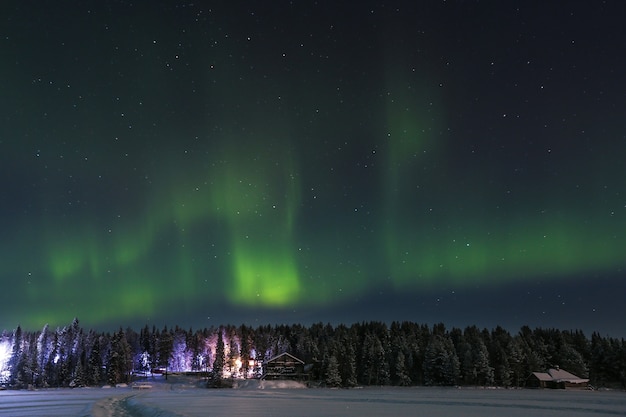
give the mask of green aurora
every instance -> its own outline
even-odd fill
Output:
[[[2,295],[2,325],[31,328],[67,323],[75,316],[92,326],[141,322],[167,322],[167,309],[210,316],[218,309],[277,312],[333,308],[385,290],[392,294],[417,294],[496,288],[523,282],[567,282],[570,277],[621,274],[626,264],[626,180],[621,170],[625,147],[622,103],[605,107],[575,97],[569,71],[562,77],[542,78],[536,75],[552,64],[526,58],[497,73],[504,64],[499,45],[484,31],[458,37],[457,47],[437,25],[418,30],[411,19],[391,15],[375,23],[380,32],[359,34],[340,24],[289,23],[290,36],[252,25],[240,25],[236,11],[219,10],[203,26],[186,15],[189,7],[162,30],[156,11],[148,12],[135,37],[126,19],[101,33],[105,24],[53,29],[46,44],[17,32],[3,41],[20,62],[4,69],[8,114],[0,142],[5,191],[0,248]],[[71,28],[98,43],[98,55],[71,33]],[[463,13],[453,12],[451,25],[467,31]],[[577,53],[561,57],[578,64]],[[480,51],[469,48],[472,42],[484,45]],[[332,18],[317,10],[321,22]],[[434,10],[440,17],[451,11]]]
[[[23,326],[37,327],[43,322],[61,323],[78,310],[82,319],[91,323],[155,315],[163,303],[217,303],[226,301],[235,305],[278,308],[300,305],[325,306],[388,284],[400,291],[418,291],[443,285],[455,288],[482,284],[497,284],[540,276],[557,279],[575,273],[609,270],[623,266],[624,235],[615,233],[615,225],[626,226],[611,213],[579,212],[562,204],[559,196],[547,201],[526,201],[527,205],[542,205],[543,211],[518,210],[498,216],[499,207],[489,210],[460,189],[454,194],[465,203],[463,216],[454,217],[439,205],[431,206],[410,193],[415,184],[411,172],[421,165],[421,146],[389,141],[387,149],[379,148],[377,153],[387,154],[386,170],[380,169],[379,189],[372,193],[383,197],[379,203],[368,201],[370,214],[360,214],[360,207],[335,219],[314,218],[303,205],[306,158],[292,155],[287,141],[271,153],[243,144],[245,151],[227,150],[203,172],[178,174],[174,168],[159,174],[167,185],[145,195],[146,204],[134,203],[130,215],[108,210],[94,214],[83,213],[46,220],[28,233],[16,233],[17,251],[5,251],[4,265],[11,265],[10,273],[20,277],[14,290],[28,295],[29,307],[14,306]],[[401,140],[420,142],[416,136],[428,136],[390,122],[390,131],[407,132]],[[437,171],[422,180],[420,188],[436,187]],[[370,216],[368,229],[349,217]],[[456,198],[443,197],[451,205]],[[8,259],[10,252],[19,255]]]

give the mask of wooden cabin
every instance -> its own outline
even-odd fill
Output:
[[[581,378],[557,367],[548,370],[545,372],[533,372],[529,377],[527,381],[527,386],[537,388],[568,389],[587,389],[589,385],[589,379]]]
[[[287,379],[292,380],[299,380],[306,379],[308,375],[305,372],[305,365],[303,361],[296,357],[286,352],[273,357],[263,363],[263,371],[261,379],[276,380],[283,380]]]

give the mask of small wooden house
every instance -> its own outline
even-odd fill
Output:
[[[589,379],[581,378],[557,367],[548,370],[547,372],[534,372],[528,377],[527,384],[529,387],[540,388],[565,389],[586,389],[589,385]]]
[[[298,380],[306,379],[307,375],[304,369],[304,362],[298,358],[286,352],[269,359],[263,365],[263,373],[260,379],[277,380],[283,379]]]

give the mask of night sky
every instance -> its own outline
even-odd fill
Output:
[[[626,3],[619,1],[239,1],[138,1],[2,1],[0,12],[0,329],[65,325],[77,316],[85,327],[101,329],[162,325],[199,328],[224,324],[350,323],[365,320],[402,320],[458,326],[505,327],[515,332],[522,324],[626,336],[626,57]]]

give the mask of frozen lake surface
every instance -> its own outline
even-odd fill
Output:
[[[195,388],[191,385],[160,383],[149,389],[112,388],[70,389],[31,391],[0,391],[0,416],[23,417],[61,417],[82,416],[105,417],[233,416],[273,416],[277,417],[298,416],[427,416],[431,417],[454,416],[476,417],[504,416],[508,417],[549,416],[569,417],[610,416],[626,416],[626,393],[615,391],[498,390],[411,387],[413,388],[368,388],[347,390],[317,389],[251,388],[212,390]]]

